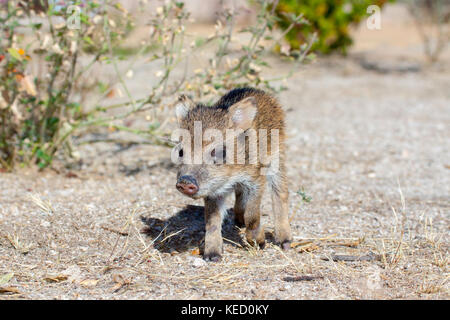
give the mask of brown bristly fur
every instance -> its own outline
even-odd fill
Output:
[[[276,99],[263,91],[251,88],[241,88],[230,91],[212,106],[197,105],[184,96],[180,96],[177,108],[177,114],[180,128],[185,129],[190,133],[191,141],[183,141],[177,147],[179,151],[194,146],[194,122],[199,121],[202,125],[202,134],[208,129],[216,129],[222,132],[224,138],[228,129],[242,130],[244,136],[249,132],[256,132],[256,146],[260,147],[260,129],[267,129],[266,142],[268,161],[250,162],[250,150],[249,143],[245,143],[245,163],[239,163],[237,152],[233,151],[234,157],[234,162],[221,164],[181,164],[177,176],[178,184],[196,184],[192,188],[198,191],[194,194],[187,194],[193,198],[203,198],[205,202],[205,214],[206,228],[204,256],[206,260],[220,260],[223,242],[221,232],[222,216],[225,211],[224,204],[225,197],[234,191],[236,196],[236,202],[234,208],[235,218],[237,226],[246,226],[246,238],[249,243],[256,243],[261,247],[265,246],[264,230],[260,222],[261,199],[267,182],[268,191],[271,195],[275,227],[275,240],[285,249],[289,249],[292,238],[288,217],[288,190],[285,172],[285,135],[284,112]],[[271,130],[278,130],[278,145],[276,150],[271,149]],[[209,151],[214,143],[202,139],[202,154]],[[276,172],[274,170],[275,158],[278,159]],[[266,174],[261,174],[261,170],[266,170]],[[183,180],[186,176],[190,182]],[[250,140],[250,136],[243,138]]]

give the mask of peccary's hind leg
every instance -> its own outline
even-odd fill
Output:
[[[280,170],[267,177],[272,197],[272,205],[275,228],[275,241],[285,250],[289,249],[292,237],[288,214],[288,189],[284,166],[280,166]]]
[[[240,228],[244,227],[245,225],[244,216],[246,208],[248,197],[248,192],[240,185],[236,185],[235,190],[235,199],[236,197],[234,208],[233,210],[235,215],[235,224]]]
[[[252,190],[249,191],[248,196],[246,209],[244,214],[244,218],[246,229],[246,238],[249,243],[253,245],[255,241],[262,249],[265,245],[265,238],[264,229],[260,222],[261,199],[264,191],[264,184],[262,183]]]

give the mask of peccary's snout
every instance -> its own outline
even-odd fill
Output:
[[[185,175],[179,178],[177,182],[176,187],[179,191],[186,195],[190,196],[195,195],[198,191],[198,185],[196,179],[191,176]]]

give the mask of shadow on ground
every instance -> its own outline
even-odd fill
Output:
[[[171,217],[166,220],[162,220],[157,218],[141,216],[141,219],[145,226],[143,233],[155,240],[154,247],[161,252],[184,252],[197,247],[202,251],[204,246],[205,227],[204,214],[204,207],[192,205],[188,206]],[[239,233],[239,229],[235,226],[233,209],[228,209],[228,214],[223,221],[222,230],[223,237],[243,246]],[[225,240],[225,243],[236,245],[226,240]]]

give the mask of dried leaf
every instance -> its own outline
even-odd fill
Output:
[[[114,282],[120,284],[124,283],[123,282],[123,277],[119,274],[114,274],[113,277],[112,276]]]
[[[113,292],[117,292],[122,288],[131,284],[131,280],[127,279],[125,279],[122,275],[118,274],[114,274],[116,275],[113,275],[113,281],[116,283],[112,289]]]
[[[60,23],[58,24],[54,24],[53,27],[58,30],[59,29],[61,29],[65,27],[67,25],[64,23]]]
[[[118,291],[122,288],[123,284],[119,283],[117,283],[110,289],[114,292],[117,292]]]
[[[295,248],[299,246],[301,246],[312,243],[312,241],[311,241],[305,240],[307,241],[292,242],[291,244],[291,248]]]
[[[30,75],[25,75],[27,76],[22,77],[21,81],[20,79],[21,90],[26,91],[26,93],[32,96],[36,96],[37,94],[36,88],[34,83]]]
[[[62,55],[64,54],[64,52],[61,48],[57,42],[56,45],[55,43],[52,47],[52,50],[55,54]]]
[[[196,248],[191,251],[191,255],[200,255],[200,251],[199,248]]]
[[[65,175],[67,178],[78,178],[79,176],[77,174],[70,171]]]
[[[15,287],[0,287],[0,294],[7,293],[11,293],[20,294],[21,292]]]
[[[99,281],[98,279],[86,279],[82,281],[81,280],[80,285],[81,285],[85,287],[91,287],[96,286]]]
[[[280,52],[285,55],[288,56],[290,55],[290,52],[291,48],[289,44],[287,43],[283,43],[285,44],[281,45]]]
[[[58,275],[54,276],[48,276],[44,278],[45,281],[50,282],[60,282],[64,281],[68,279],[68,276],[66,275]]]
[[[110,89],[112,90],[109,90],[106,96],[108,97],[106,98],[113,98],[116,94],[116,90],[114,89]]]
[[[295,250],[300,253],[311,252],[318,250],[320,247],[317,245],[313,243],[310,243],[299,247]]]
[[[93,20],[92,20],[94,24],[99,24],[102,20],[103,19],[102,16],[98,15],[94,16]]]
[[[5,100],[1,94],[0,95],[0,110],[8,108],[8,104]]]

